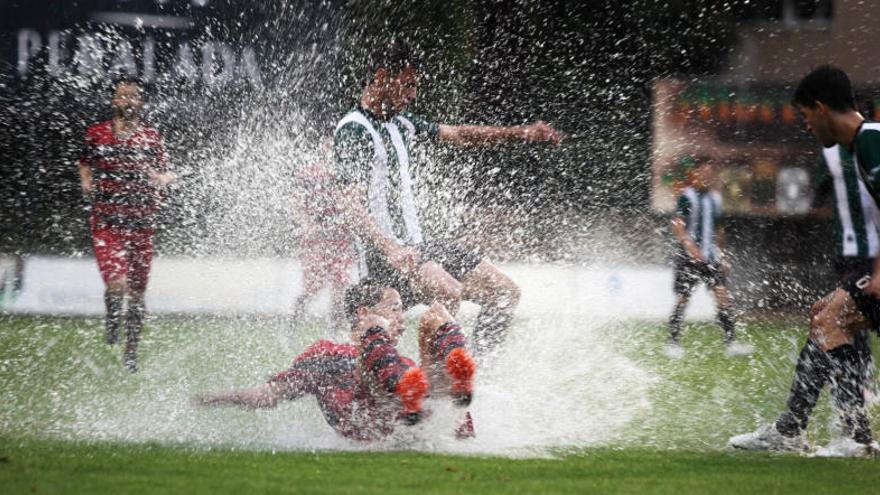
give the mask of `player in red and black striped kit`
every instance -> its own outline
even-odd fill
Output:
[[[153,239],[156,216],[161,204],[163,189],[176,179],[176,175],[168,170],[163,138],[158,131],[146,125],[140,118],[143,100],[139,83],[132,79],[121,79],[115,83],[112,101],[113,116],[111,120],[95,124],[88,128],[79,164],[82,191],[91,201],[90,223],[95,254],[105,286],[106,334],[108,343],[116,344],[123,320],[126,328],[125,365],[132,372],[137,371],[137,347],[144,320],[144,297],[153,255]]]
[[[351,323],[351,344],[338,344],[325,340],[318,341],[297,357],[288,369],[270,377],[267,383],[253,388],[197,397],[196,402],[204,406],[237,405],[251,409],[275,407],[281,400],[292,400],[309,395],[314,395],[327,423],[341,436],[358,441],[376,440],[389,435],[399,423],[415,424],[422,416],[422,402],[428,393],[449,397],[459,406],[467,406],[472,399],[475,363],[466,349],[467,342],[460,328],[442,306],[435,303],[422,315],[419,332],[422,367],[397,352],[396,344],[404,329],[401,297],[395,289],[377,286],[367,278],[346,292],[346,313]],[[469,413],[465,413],[464,421],[455,433],[460,438],[473,437],[473,427]]]

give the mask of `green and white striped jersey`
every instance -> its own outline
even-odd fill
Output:
[[[364,184],[367,188],[369,212],[385,235],[405,245],[418,245],[424,241],[415,197],[410,148],[416,139],[422,137],[436,139],[439,133],[439,127],[408,112],[402,113],[386,121],[382,121],[366,109],[356,108],[343,117],[336,126],[334,138],[334,153],[339,181],[344,184]]]
[[[677,202],[676,215],[683,217],[686,230],[700,249],[702,255],[710,262],[719,261],[721,252],[716,239],[716,227],[721,224],[722,203],[720,193],[715,191],[700,192],[689,186],[684,189]]]
[[[834,232],[837,255],[843,257],[859,257],[868,258],[875,257],[880,247],[877,229],[874,219],[878,214],[876,205],[855,167],[852,154],[840,145],[822,149],[820,163],[816,176],[816,187],[817,196],[821,197],[831,192],[834,198]]]

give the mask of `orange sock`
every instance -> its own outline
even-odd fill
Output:
[[[423,371],[419,368],[410,368],[402,376],[395,389],[395,393],[400,397],[403,408],[403,413],[406,415],[419,414],[422,408],[422,403],[429,389],[429,383]]]
[[[456,401],[460,405],[466,405],[470,403],[473,390],[473,380],[476,370],[476,363],[472,357],[465,348],[456,348],[449,353],[446,360],[446,368],[449,375],[452,379],[452,393]]]

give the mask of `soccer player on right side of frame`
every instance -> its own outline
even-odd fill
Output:
[[[801,451],[809,449],[804,434],[812,410],[824,385],[831,382],[831,393],[843,416],[845,440],[830,448],[819,449],[815,455],[857,457],[877,456],[880,451],[880,446],[874,441],[865,409],[864,375],[860,365],[861,356],[856,346],[861,334],[880,324],[880,277],[873,277],[878,268],[875,261],[866,263],[843,277],[834,291],[821,299],[813,306],[808,339],[798,358],[786,409],[775,422],[762,426],[756,431],[731,438],[729,444],[736,448],[752,450]],[[814,70],[802,79],[792,100],[802,113],[808,129],[825,148],[840,145],[852,154],[856,168],[876,206],[880,190],[880,123],[867,122],[856,108],[853,89],[846,73],[837,67],[826,65]]]

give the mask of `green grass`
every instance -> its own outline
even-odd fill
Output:
[[[812,459],[796,457],[712,452],[708,453],[601,449],[553,460],[445,456],[417,453],[278,453],[218,450],[192,450],[153,445],[90,444],[33,440],[22,443],[0,442],[0,485],[5,493],[384,493],[683,493],[811,493],[875,493],[880,477],[875,461]]]
[[[312,402],[291,403],[276,411],[194,410],[186,401],[194,392],[250,385],[273,370],[282,369],[291,356],[322,333],[317,325],[286,340],[274,320],[151,320],[143,347],[144,371],[134,377],[122,371],[119,349],[101,343],[101,321],[88,319],[0,316],[0,493],[595,493],[877,493],[880,471],[876,460],[840,460],[730,452],[723,448],[726,438],[771,420],[782,410],[796,354],[803,339],[803,326],[776,323],[749,324],[741,337],[756,346],[755,356],[743,359],[724,358],[718,328],[704,324],[686,325],[684,343],[688,355],[675,363],[662,356],[663,325],[635,322],[616,323],[601,329],[600,338],[651,376],[644,407],[613,440],[596,447],[546,451],[540,459],[445,455],[416,452],[334,452],[334,443],[306,447],[309,451],[289,451],[299,443],[279,444],[278,432],[327,432]],[[809,432],[812,441],[824,441],[831,411],[824,397]],[[880,424],[876,408],[871,419]]]

